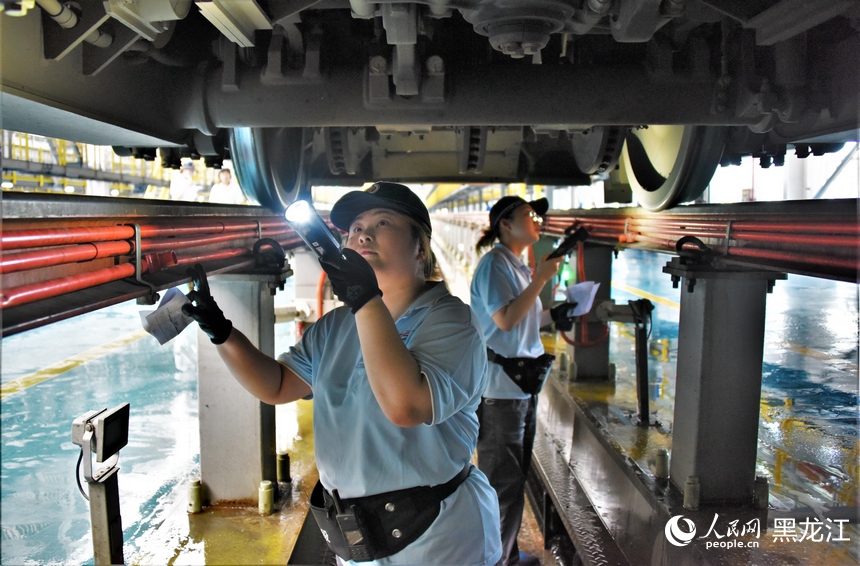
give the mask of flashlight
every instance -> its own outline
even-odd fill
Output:
[[[331,263],[337,263],[341,260],[345,259],[342,254],[339,243],[323,220],[314,208],[306,200],[297,200],[288,206],[285,211],[285,219],[308,246],[318,255],[319,259]]]

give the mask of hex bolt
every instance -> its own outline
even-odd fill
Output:
[[[383,74],[387,73],[388,69],[388,65],[387,61],[384,57],[380,56],[375,56],[370,58],[369,67],[371,72],[377,74]]]
[[[665,448],[661,448],[657,451],[655,467],[655,477],[659,479],[668,479],[669,475],[669,451]]]
[[[200,513],[202,509],[202,485],[200,479],[195,479],[190,482],[188,490],[188,505],[187,509],[188,513]]]
[[[683,508],[690,510],[696,510],[699,508],[700,492],[700,484],[697,476],[689,476],[685,483],[683,503]]]
[[[258,492],[259,499],[258,504],[258,510],[260,514],[267,515],[272,513],[274,498],[274,494],[272,482],[268,480],[264,480],[260,482]]]
[[[426,62],[426,68],[429,74],[443,74],[445,71],[445,64],[443,59],[440,56],[434,55],[428,58]]]

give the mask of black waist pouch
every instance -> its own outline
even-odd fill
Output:
[[[520,388],[524,393],[532,395],[537,394],[541,389],[545,380],[551,369],[555,356],[551,354],[543,354],[537,358],[514,357],[508,358],[500,355],[487,347],[488,360],[501,366],[503,370]]]
[[[435,520],[439,514],[441,501],[450,496],[468,476],[472,467],[468,463],[456,476],[444,484],[431,487],[423,486],[352,499],[338,499],[336,492],[330,494],[318,481],[312,492],[310,502],[311,510],[328,545],[337,555],[344,559],[362,562],[383,558],[401,551],[421,536]]]

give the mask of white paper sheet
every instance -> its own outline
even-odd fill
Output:
[[[591,310],[595,296],[601,284],[591,281],[586,281],[567,287],[566,294],[568,301],[577,303],[572,316],[580,316],[587,313]]]
[[[194,320],[182,313],[181,309],[183,305],[190,302],[186,296],[176,288],[171,288],[165,294],[155,311],[141,311],[140,315],[143,328],[157,339],[162,346],[180,333]]]

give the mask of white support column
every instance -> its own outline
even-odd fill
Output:
[[[198,329],[198,385],[201,479],[205,489],[205,497],[212,503],[237,500],[257,504],[259,483],[263,480],[276,481],[275,412],[274,407],[260,402],[242,387],[230,373],[207,336]],[[209,281],[212,295],[226,316],[255,346],[268,355],[274,355],[274,299],[269,286],[270,276],[224,275],[211,277]]]
[[[807,184],[807,160],[798,158],[795,154],[786,154],[786,159],[785,163],[786,167],[784,186],[785,200],[802,200],[814,196],[809,192]]]

